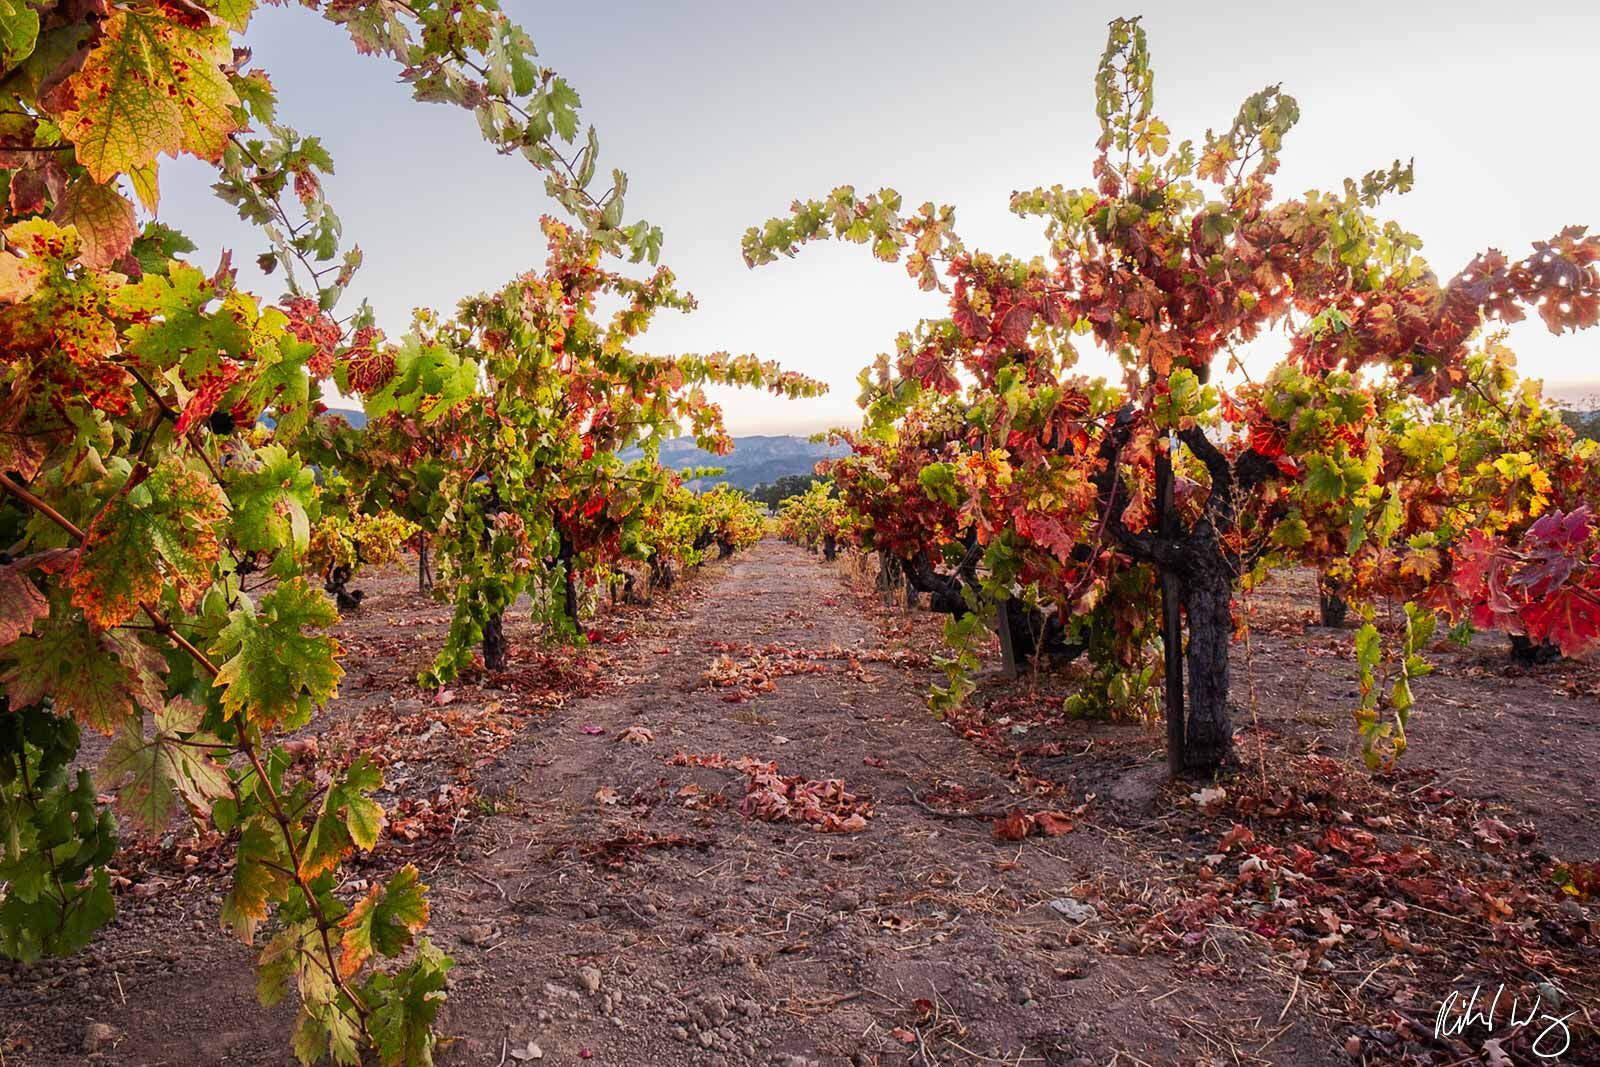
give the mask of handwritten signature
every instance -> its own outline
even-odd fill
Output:
[[[1465,1036],[1472,1028],[1480,1028],[1488,1035],[1499,1029],[1500,1009],[1506,992],[1505,984],[1494,987],[1491,997],[1485,998],[1482,985],[1476,986],[1467,996],[1459,992],[1451,992],[1441,1004],[1436,1017],[1434,1038]],[[1571,1045],[1571,1034],[1567,1022],[1576,1012],[1558,1016],[1542,1011],[1544,997],[1535,994],[1524,1015],[1520,1010],[1524,1005],[1521,995],[1512,993],[1505,1021],[1511,1031],[1523,1030],[1539,1023],[1542,1027],[1530,1046],[1530,1050],[1541,1059],[1552,1060],[1561,1057]]]

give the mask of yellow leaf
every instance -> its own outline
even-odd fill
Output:
[[[127,172],[139,202],[147,211],[154,215],[159,205],[159,189],[156,166],[152,164],[132,166]]]
[[[155,158],[161,154],[189,153],[211,162],[219,159],[236,124],[233,110],[240,102],[222,69],[233,60],[227,28],[219,25],[190,25],[150,12],[114,8],[104,27],[102,41],[65,87],[73,104],[58,118],[63,135],[75,144],[77,159],[98,183],[108,182],[119,172],[149,171],[147,181],[153,190]]]
[[[27,259],[0,252],[0,305],[21,303],[38,291],[50,269],[49,259],[69,261],[78,255],[79,241],[77,235],[43,219],[30,219],[13,225],[5,230],[6,242],[11,248],[25,253]]]

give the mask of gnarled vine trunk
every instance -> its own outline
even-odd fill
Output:
[[[1228,703],[1230,681],[1229,658],[1233,627],[1231,608],[1233,577],[1227,561],[1208,526],[1188,538],[1191,560],[1178,577],[1181,602],[1187,625],[1187,690],[1184,706],[1182,749],[1177,760],[1181,773],[1206,774],[1220,767],[1231,753],[1233,733]]]
[[[1031,663],[1041,656],[1056,662],[1069,662],[1082,654],[1087,645],[1068,641],[1066,627],[1056,613],[1044,611],[1018,600],[1009,599],[1000,604],[997,625],[1005,627],[1007,641],[1016,664]],[[918,591],[929,593],[931,611],[959,618],[972,613],[963,591],[978,586],[976,555],[972,550],[953,575],[940,574],[933,566],[926,551],[919,551],[912,560],[901,562],[906,578],[908,604],[914,605]]]
[[[1132,531],[1121,520],[1126,501],[1116,467],[1116,453],[1126,438],[1119,416],[1118,432],[1107,436],[1108,462],[1098,482],[1113,534],[1132,557],[1156,565],[1161,575],[1169,768],[1174,775],[1208,776],[1222,769],[1232,753],[1232,726],[1229,705],[1229,653],[1232,637],[1231,597],[1236,575],[1251,564],[1223,547],[1223,535],[1234,528],[1238,494],[1247,492],[1272,475],[1273,461],[1251,450],[1230,461],[1196,426],[1179,431],[1178,437],[1207,469],[1212,483],[1200,518],[1186,528],[1176,512],[1171,456],[1163,451],[1156,458],[1156,522],[1154,530]]]
[[[324,590],[334,598],[340,613],[348,612],[358,608],[365,594],[360,590],[351,590],[346,587],[354,572],[354,566],[339,564],[330,564],[324,575]]]
[[[656,558],[652,558],[649,565],[650,569],[650,595],[654,595],[658,591],[665,592],[670,591],[674,583],[676,575],[670,563],[662,561]]]
[[[482,649],[485,668],[490,671],[504,671],[509,663],[509,643],[504,635],[503,610],[491,613],[486,620],[483,629]],[[494,519],[503,509],[497,488],[490,481],[488,496],[484,508],[485,523],[480,542],[482,548],[487,552],[492,540],[491,529]]]
[[[503,613],[497,612],[490,616],[484,625],[482,647],[486,670],[498,672],[505,670],[509,663],[509,644],[504,634]]]
[[[424,533],[418,533],[418,561],[417,584],[419,592],[428,592],[433,588],[434,580],[430,558],[429,537]]]
[[[563,578],[563,611],[575,630],[579,628],[579,602],[575,569],[575,553],[572,543],[565,533],[558,530],[558,560],[562,566]]]
[[[1348,604],[1342,595],[1345,590],[1344,583],[1326,574],[1320,574],[1318,580],[1319,609],[1321,626],[1332,628],[1343,627],[1348,611]]]

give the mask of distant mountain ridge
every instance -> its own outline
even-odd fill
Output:
[[[328,408],[328,414],[340,416],[346,420],[354,429],[363,429],[367,426],[368,420],[366,413],[360,409]]]
[[[700,449],[691,438],[675,438],[663,442],[660,449],[660,460],[663,466],[679,471],[699,467],[715,467],[723,470],[723,474],[686,483],[692,488],[701,489],[724,483],[746,491],[764,483],[769,484],[786,475],[802,475],[812,473],[817,462],[847,454],[848,446],[813,442],[804,437],[788,435],[752,435],[733,438],[734,450],[726,456],[718,456]],[[631,449],[621,454],[624,459],[638,458],[639,450]]]
[[[700,449],[691,438],[675,438],[664,441],[660,449],[660,460],[664,467],[679,471],[700,467],[715,467],[723,469],[723,474],[685,483],[699,490],[724,482],[745,491],[787,475],[812,474],[817,462],[849,453],[849,446],[813,442],[805,437],[790,435],[753,435],[734,438],[734,451],[726,456],[718,456]],[[344,418],[357,430],[365,427],[368,419],[362,410],[337,408],[329,411]],[[624,460],[636,459],[643,453],[638,449],[628,449],[621,454]]]

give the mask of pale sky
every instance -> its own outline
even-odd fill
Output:
[[[723,399],[734,433],[803,432],[859,422],[854,375],[918,317],[942,315],[944,303],[856,245],[812,245],[795,260],[747,271],[738,244],[744,229],[839,184],[897,187],[908,203],[953,203],[967,245],[1028,255],[1044,250],[1040,227],[1006,211],[1011,190],[1053,184],[1087,185],[1097,133],[1091,81],[1110,18],[1143,13],[1156,73],[1156,107],[1178,140],[1228,125],[1244,95],[1276,81],[1299,100],[1303,119],[1286,144],[1276,186],[1281,195],[1341,186],[1342,178],[1415,156],[1417,186],[1388,212],[1423,238],[1430,265],[1447,277],[1486,245],[1517,255],[1570,222],[1600,227],[1600,145],[1593,130],[1594,72],[1600,60],[1600,4],[1592,0],[1313,2],[1036,2],[1024,5],[895,0],[799,3],[643,0],[587,5],[506,0],[506,11],[530,32],[542,56],[582,93],[584,118],[600,130],[603,169],[618,165],[629,173],[628,212],[665,228],[663,259],[701,302],[695,314],[662,316],[646,338],[646,351],[751,351],[830,382],[829,397],[790,402],[744,392]],[[392,337],[404,331],[414,305],[445,309],[543,262],[537,217],[553,208],[527,162],[494,154],[463,110],[412,102],[389,61],[357,57],[341,32],[298,7],[260,9],[245,39],[279,88],[281,121],[322,137],[338,167],[327,193],[366,259],[349,299],[369,298]],[[207,167],[190,160],[164,168],[162,219],[195,238],[204,261],[231,246],[246,286],[272,296],[282,287],[253,271],[263,241],[210,194]],[[1600,332],[1552,338],[1536,320],[1512,333],[1524,373],[1579,392],[1600,392]]]

